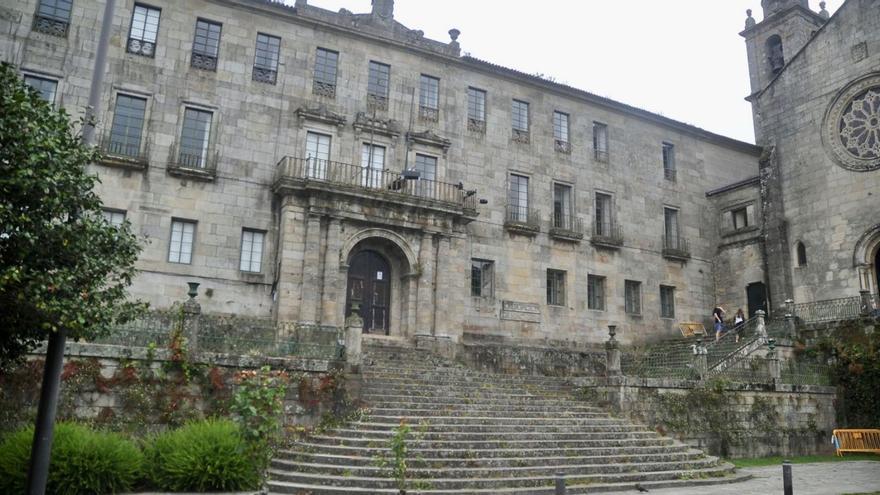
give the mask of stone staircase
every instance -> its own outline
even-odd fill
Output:
[[[634,489],[637,484],[645,488],[737,481],[743,478],[733,473],[733,466],[641,426],[609,415],[605,410],[576,399],[568,385],[558,378],[500,375],[469,370],[392,340],[365,341],[362,394],[370,409],[369,416],[296,443],[290,450],[280,451],[270,467],[268,486],[270,493],[304,495],[360,493],[383,494],[399,493],[389,467],[379,467],[381,457],[390,458],[389,440],[404,417],[413,430],[408,443],[409,493],[442,494],[553,494],[557,473],[565,473],[568,494]]]

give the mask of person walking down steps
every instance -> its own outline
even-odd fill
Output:
[[[713,309],[713,313],[715,333],[715,337],[716,341],[720,339],[724,327],[723,324],[723,315],[727,312],[719,305]]]

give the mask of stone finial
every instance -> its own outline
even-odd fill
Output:
[[[826,2],[823,1],[819,3],[820,9],[819,15],[824,19],[829,19],[830,15],[830,14],[826,9]]]
[[[394,0],[371,0],[372,8],[372,15],[377,16],[383,19],[388,20],[393,19]]]
[[[452,42],[456,42],[461,32],[457,28],[453,28],[448,31]]]
[[[747,29],[752,27],[756,25],[756,21],[752,16],[752,11],[751,9],[747,9],[746,14],[747,12],[747,18],[745,22],[745,28]]]

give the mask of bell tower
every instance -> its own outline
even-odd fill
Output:
[[[739,34],[745,38],[746,43],[751,85],[751,94],[763,90],[776,75],[783,69],[789,58],[796,54],[829,17],[824,2],[820,2],[820,12],[816,13],[809,9],[808,0],[762,0],[763,20],[758,23],[752,16],[752,11],[748,10],[744,30]]]

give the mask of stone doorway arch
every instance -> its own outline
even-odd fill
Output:
[[[869,291],[874,294],[880,293],[880,224],[876,224],[861,235],[856,243],[853,255],[853,264],[858,270],[860,282],[860,289]]]

